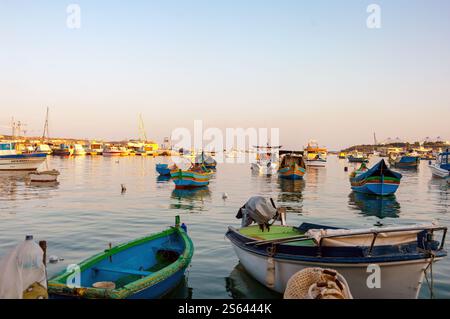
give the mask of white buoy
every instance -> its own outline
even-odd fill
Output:
[[[224,200],[228,198],[228,194],[224,192],[222,195],[222,197]]]
[[[57,263],[59,260],[60,259],[56,256],[53,255],[49,257],[49,263]]]

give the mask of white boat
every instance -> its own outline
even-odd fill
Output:
[[[118,147],[113,146],[109,146],[105,148],[104,148],[103,152],[103,156],[109,157],[116,156],[121,156],[122,152]]]
[[[30,181],[33,182],[55,182],[57,181],[57,177],[60,175],[59,171],[52,169],[54,170],[50,170],[38,172],[30,172],[28,175]]]
[[[21,153],[16,151],[15,147],[15,143],[7,142],[2,142],[0,145],[0,171],[23,170],[36,170],[46,159],[47,154],[43,153]]]
[[[76,156],[81,156],[86,155],[86,151],[82,145],[80,144],[74,144],[73,147],[73,155]]]
[[[355,230],[339,229],[332,229],[325,226],[304,223],[298,227],[278,226],[272,225],[269,232],[263,232],[258,225],[236,229],[230,226],[226,236],[231,242],[240,262],[250,275],[267,287],[279,293],[283,293],[290,278],[299,271],[311,267],[331,268],[343,275],[347,280],[354,298],[377,299],[405,298],[410,299],[417,298],[425,275],[429,276],[429,265],[445,257],[447,253],[443,248],[447,228],[432,224]],[[440,231],[444,234],[440,242],[434,237]]]
[[[92,142],[89,147],[87,151],[87,154],[90,155],[102,155],[103,151],[103,145],[102,143]]]
[[[304,152],[306,157],[306,162],[307,166],[318,167],[324,167],[326,166],[327,158],[327,149],[325,148],[320,148],[316,140],[312,140],[310,141],[309,141],[307,146],[304,148]]]
[[[48,146],[50,145],[45,144],[41,144],[37,146],[35,151],[38,153],[44,153],[48,155],[50,155],[52,153],[52,149]]]
[[[256,146],[256,161],[251,164],[251,169],[254,173],[268,175],[272,175],[277,173],[279,164],[278,165],[279,159],[279,150],[282,146],[272,146],[266,145],[268,146]]]
[[[439,154],[434,164],[430,165],[429,166],[434,176],[442,178],[446,178],[449,177],[450,173],[450,165],[449,161],[450,153],[447,149],[447,151]]]

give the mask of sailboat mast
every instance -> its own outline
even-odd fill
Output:
[[[143,120],[142,115],[141,113],[139,116],[139,137],[142,141],[143,138],[143,142],[145,142],[147,141],[147,137],[146,134]]]
[[[49,111],[49,107],[47,107],[45,122],[43,131],[42,140],[44,141],[47,136],[47,140],[49,138],[49,134],[48,121]]]

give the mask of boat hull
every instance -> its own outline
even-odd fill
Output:
[[[183,170],[172,170],[170,175],[175,185],[175,188],[180,189],[187,189],[203,187],[208,186],[211,176],[211,172],[200,173],[198,172],[187,170],[189,171]]]
[[[284,179],[293,180],[298,180],[303,179],[304,174],[305,176],[306,170],[302,167],[297,166],[299,165],[295,165],[295,167],[286,167],[280,168],[279,173],[279,177]]]
[[[259,174],[268,175],[272,175],[276,173],[277,171],[277,164],[273,163],[272,163],[269,165],[257,163],[252,163],[251,166],[251,170],[256,173]]]
[[[397,159],[390,159],[389,161],[392,166],[400,168],[416,168],[418,167],[420,163],[420,159],[419,157],[403,156]]]
[[[397,190],[401,182],[398,180],[391,179],[379,177],[373,177],[375,178],[370,178],[360,181],[356,181],[353,179],[351,179],[351,189],[357,192],[382,196],[386,196],[394,194]]]
[[[157,164],[156,167],[156,171],[157,171],[159,175],[164,176],[170,176],[171,170],[168,166],[167,164]]]
[[[120,151],[118,152],[110,152],[106,151],[108,152],[103,152],[103,156],[108,157],[117,157],[121,156],[121,152]]]
[[[39,174],[35,173],[29,173],[29,178],[31,182],[49,182],[49,183],[57,181],[58,174],[49,174],[41,173]]]
[[[306,162],[307,166],[314,167],[325,167],[326,165],[326,160],[306,160]]]
[[[43,153],[33,153],[31,154],[21,154],[0,156],[0,171],[32,171],[37,169],[46,159],[47,154]]]
[[[351,289],[352,295],[358,299],[416,299],[418,295],[424,276],[424,270],[430,263],[431,259],[382,263],[377,263],[381,271],[381,287],[370,289],[367,285],[371,273],[368,268],[371,263],[345,264],[297,261],[274,258],[275,264],[275,286],[268,288],[280,293],[284,293],[288,280],[299,271],[309,267],[332,268],[345,277]],[[235,252],[246,271],[262,284],[267,287],[266,280],[267,272],[267,257],[250,252],[233,245]]]
[[[431,165],[429,166],[432,172],[433,176],[435,176],[441,178],[446,178],[450,175],[450,171],[442,168],[438,165]]]

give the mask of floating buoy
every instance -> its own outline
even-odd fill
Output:
[[[53,255],[49,257],[49,263],[57,263],[59,260],[60,259],[56,256]]]
[[[228,194],[224,192],[222,195],[222,197],[224,200],[228,198]]]
[[[432,161],[430,159],[428,163],[429,163],[430,166],[432,163]]]
[[[344,167],[344,171],[347,172],[348,171],[348,167],[346,167],[348,166]]]
[[[121,192],[123,195],[126,191],[127,190],[124,184],[121,184]]]

